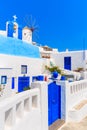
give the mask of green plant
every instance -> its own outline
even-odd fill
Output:
[[[1,83],[0,85],[0,90],[1,92],[4,88],[3,89]]]
[[[45,69],[51,72],[51,73],[55,71],[56,71],[61,74],[63,74],[61,69],[57,66],[51,66],[53,67],[45,66]]]
[[[2,91],[2,88],[0,86],[0,91]]]
[[[79,67],[74,71],[79,72],[80,72],[84,70],[82,67]]]
[[[29,90],[31,89],[29,88],[31,87],[27,86],[23,88],[24,91]]]

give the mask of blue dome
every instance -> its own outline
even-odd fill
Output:
[[[22,56],[34,58],[40,58],[40,55],[39,48],[31,44],[29,44],[25,42],[24,42],[21,40],[15,38],[7,37],[0,35],[0,54],[5,54],[9,55]]]

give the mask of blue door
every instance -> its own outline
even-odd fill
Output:
[[[64,57],[64,69],[72,70],[71,69],[71,57]]]
[[[24,91],[25,86],[26,87],[29,87],[29,82],[30,78],[28,77],[19,77],[18,80],[18,92],[20,92]]]
[[[62,118],[61,117],[61,86],[57,85],[56,84],[54,81],[52,84],[51,82],[48,86],[48,125],[50,125],[58,119]]]

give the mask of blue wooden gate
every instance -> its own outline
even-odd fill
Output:
[[[64,57],[64,69],[72,70],[71,69],[71,57]]]
[[[56,82],[53,82],[49,84],[48,87],[48,125],[50,125],[58,119],[62,118],[61,117],[61,86],[57,85],[56,86]]]
[[[25,86],[26,87],[29,87],[29,82],[30,78],[28,77],[19,77],[18,80],[18,92],[20,92],[24,91]]]

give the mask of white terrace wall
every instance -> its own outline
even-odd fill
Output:
[[[57,65],[62,68],[64,68],[64,57],[70,56],[71,58],[71,69],[74,70],[78,68],[79,67],[84,67],[83,56],[84,55],[83,51],[67,51],[69,52],[64,52],[54,53],[51,55],[51,59],[52,57],[55,61],[56,65]],[[86,58],[87,58],[87,57],[86,56]]]
[[[84,78],[82,79],[87,79],[87,71],[83,71],[81,74],[81,76]]]
[[[48,110],[47,103],[48,105],[47,92],[47,86],[46,82],[35,82],[37,83],[32,83],[32,87],[33,89],[25,91],[10,97],[5,99],[2,101],[0,101],[0,130],[48,130]]]
[[[87,80],[82,80],[78,81],[72,82],[65,81],[61,81],[59,82],[58,80],[58,84],[61,85],[61,115],[62,119],[66,119],[64,120],[69,121],[69,115],[68,115],[70,110],[72,110],[75,105],[76,105],[81,101],[87,97]],[[82,114],[81,116],[83,116]],[[75,118],[74,119],[75,121]]]
[[[38,89],[33,89],[35,90],[31,90],[18,94],[17,94],[14,96],[10,98],[8,98],[0,102],[0,130],[19,130],[19,129],[23,130],[27,129],[26,130],[32,129],[30,130],[41,130],[41,119],[40,102],[40,94]]]

